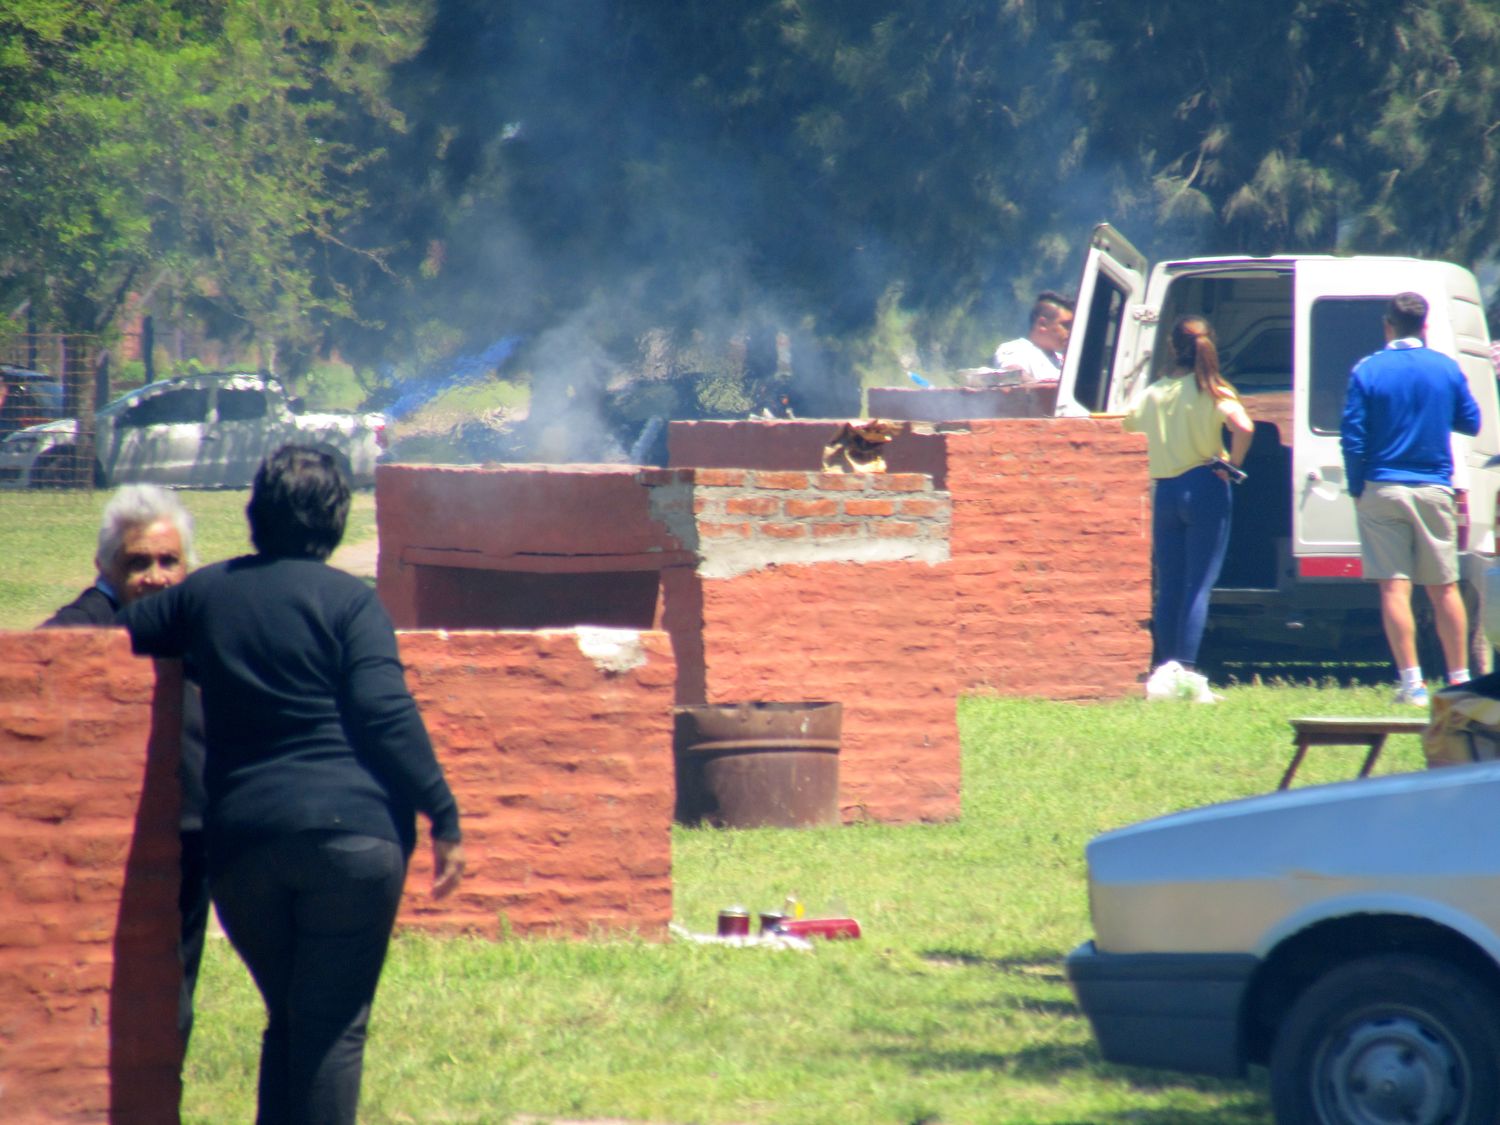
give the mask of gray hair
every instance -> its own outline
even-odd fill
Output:
[[[192,517],[176,496],[168,490],[150,484],[134,484],[120,487],[104,508],[98,535],[97,561],[102,567],[117,557],[126,532],[133,528],[147,526],[163,519],[170,521],[179,533],[185,562],[190,566],[196,564]]]

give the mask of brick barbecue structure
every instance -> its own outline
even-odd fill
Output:
[[[951,499],[951,569],[956,597],[956,674],[960,691],[1070,699],[1117,697],[1138,690],[1150,662],[1150,511],[1144,440],[1109,420],[1007,418],[908,423],[908,431],[883,448],[892,473],[926,473]],[[821,420],[802,421],[678,422],[669,427],[670,463],[685,466],[746,466],[765,472],[815,467],[835,424]],[[961,391],[970,397],[1004,393]]]
[[[589,624],[662,629],[671,637],[677,668],[677,704],[830,700],[844,704],[840,789],[842,816],[894,822],[947,819],[959,814],[959,750],[956,720],[954,580],[950,559],[950,499],[923,473],[850,475],[734,468],[658,469],[613,465],[454,467],[390,465],[377,473],[378,593],[400,628],[497,629]]]
[[[181,682],[168,673],[157,686],[151,661],[132,657],[124,633],[110,629],[0,633],[0,1120],[11,1122],[177,1121],[177,742]],[[430,852],[425,839],[418,843],[400,926],[498,936],[503,926],[518,934],[633,932],[661,938],[671,917],[671,708],[675,679],[668,637],[658,632],[586,630],[577,632],[404,634],[398,639],[411,685],[463,811],[469,872],[458,894],[436,904],[429,898]]]

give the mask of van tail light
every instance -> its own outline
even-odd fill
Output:
[[[1457,548],[1460,553],[1466,552],[1469,546],[1470,538],[1470,515],[1467,494],[1467,490],[1455,490],[1455,499],[1457,523]]]

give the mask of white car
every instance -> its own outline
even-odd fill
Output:
[[[1108,1061],[1236,1077],[1250,1064],[1268,1064],[1275,1117],[1279,1123],[1453,1125],[1494,1125],[1500,1115],[1500,761],[1293,790],[1177,813],[1102,834],[1087,845],[1093,938],[1067,958],[1067,976]]]
[[[295,441],[327,448],[356,486],[373,484],[375,464],[385,451],[385,417],[377,413],[300,413],[280,383],[270,376],[231,373],[187,376],[155,382],[127,394],[96,411],[92,465],[83,461],[77,419],[64,419],[16,431],[0,441],[0,487],[17,488],[58,486],[77,483],[109,488],[126,482],[197,488],[247,488],[264,457],[284,443]]]

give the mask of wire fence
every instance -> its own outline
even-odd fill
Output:
[[[112,397],[111,354],[99,336],[57,333],[22,333],[0,340],[0,445],[0,488],[93,488],[97,482],[94,412]],[[53,424],[52,430],[27,429],[43,424]]]

